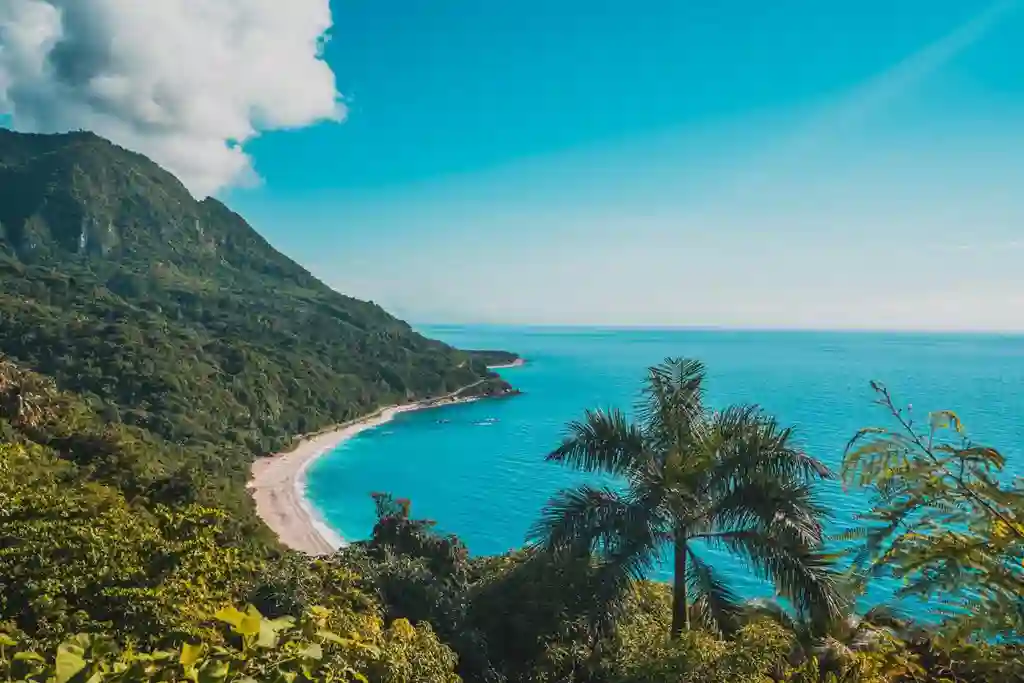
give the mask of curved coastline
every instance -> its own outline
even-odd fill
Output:
[[[346,544],[345,540],[328,525],[306,496],[306,473],[312,463],[363,431],[388,423],[400,413],[471,402],[483,397],[477,396],[462,398],[456,397],[471,385],[445,397],[383,407],[367,415],[331,429],[310,435],[302,439],[292,450],[257,459],[252,466],[248,488],[255,501],[257,514],[286,547],[314,556],[331,554]],[[497,366],[489,368],[519,367],[524,363],[520,360],[508,366]]]
[[[524,358],[521,357],[510,363],[498,365],[489,365],[487,366],[489,370],[497,370],[515,368],[523,366],[526,362]]]
[[[400,413],[478,400],[474,397],[465,399],[453,399],[445,403],[429,402],[388,406],[331,431],[323,432],[302,440],[293,450],[256,460],[252,466],[251,477],[248,487],[256,503],[257,514],[287,547],[311,555],[328,555],[345,545],[345,540],[328,525],[306,496],[306,471],[317,459],[331,452],[347,440],[366,430],[386,424]]]

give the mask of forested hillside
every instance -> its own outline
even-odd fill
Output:
[[[445,393],[489,376],[484,362],[420,335],[376,305],[337,294],[273,248],[240,217],[212,198],[198,203],[175,178],[144,157],[118,147],[90,133],[29,135],[0,131],[0,352],[24,366],[53,377],[61,388],[81,393],[102,409],[107,420],[141,427],[177,443],[227,442],[257,454],[274,451],[291,436],[354,417],[380,404]]]

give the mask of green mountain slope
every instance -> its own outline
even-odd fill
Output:
[[[484,380],[477,391],[504,390],[504,384],[485,368],[485,360],[423,337],[378,306],[340,295],[272,247],[241,218],[213,198],[197,203],[178,180],[152,162],[92,134],[29,135],[0,130],[0,352],[24,367],[54,378],[59,388],[81,394],[108,422],[137,427],[181,445],[217,444],[220,449],[259,454],[275,451],[295,435],[357,416],[380,404],[445,393]]]

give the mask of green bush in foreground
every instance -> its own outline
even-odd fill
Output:
[[[298,621],[291,617],[267,619],[251,606],[244,612],[231,607],[218,611],[214,618],[228,630],[222,642],[189,641],[174,649],[141,650],[121,645],[107,637],[81,634],[63,641],[53,653],[34,651],[9,634],[0,634],[0,675],[10,680],[67,683],[99,683],[105,681],[190,681],[194,683],[258,681],[289,683],[296,681],[356,681],[456,683],[459,679],[452,672],[455,661],[453,653],[435,640],[427,627],[414,628],[405,620],[395,621],[388,630],[352,631],[345,638],[327,630],[332,614],[324,608],[313,608]]]
[[[923,598],[945,619],[944,631],[955,637],[998,637],[1009,641],[1020,640],[1024,624],[1024,479],[1008,480],[1004,473],[1005,457],[994,448],[971,441],[960,418],[950,410],[928,414],[925,424],[919,426],[910,410],[897,407],[886,387],[873,383],[879,402],[896,422],[895,429],[875,427],[862,430],[850,441],[843,469],[844,480],[850,485],[869,486],[874,494],[873,510],[861,516],[864,526],[847,536],[861,542],[854,547],[854,567],[868,576],[892,575],[903,580],[901,595]]]

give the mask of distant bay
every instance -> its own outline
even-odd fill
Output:
[[[387,491],[412,500],[414,516],[436,520],[440,530],[457,534],[475,555],[499,553],[521,546],[531,524],[554,491],[580,481],[581,475],[544,461],[544,455],[558,444],[567,421],[580,417],[586,408],[619,406],[631,410],[647,367],[669,356],[697,357],[708,365],[708,397],[713,406],[755,402],[796,428],[800,440],[809,451],[837,470],[847,441],[860,427],[889,423],[881,409],[874,405],[869,380],[879,380],[922,421],[932,409],[956,409],[974,440],[999,448],[1007,456],[1009,473],[1024,474],[1024,420],[1024,337],[995,335],[584,329],[472,326],[423,327],[422,332],[462,348],[513,350],[528,359],[525,366],[501,371],[524,395],[399,415],[392,423],[363,433],[314,463],[308,474],[307,495],[331,527],[350,540],[368,537],[375,518],[370,492]],[[821,498],[834,513],[833,529],[849,527],[854,513],[865,510],[865,495],[830,482],[821,486]],[[770,595],[766,586],[730,557],[713,557],[738,592],[752,597]],[[870,592],[869,599],[883,600],[891,587],[881,581]]]

